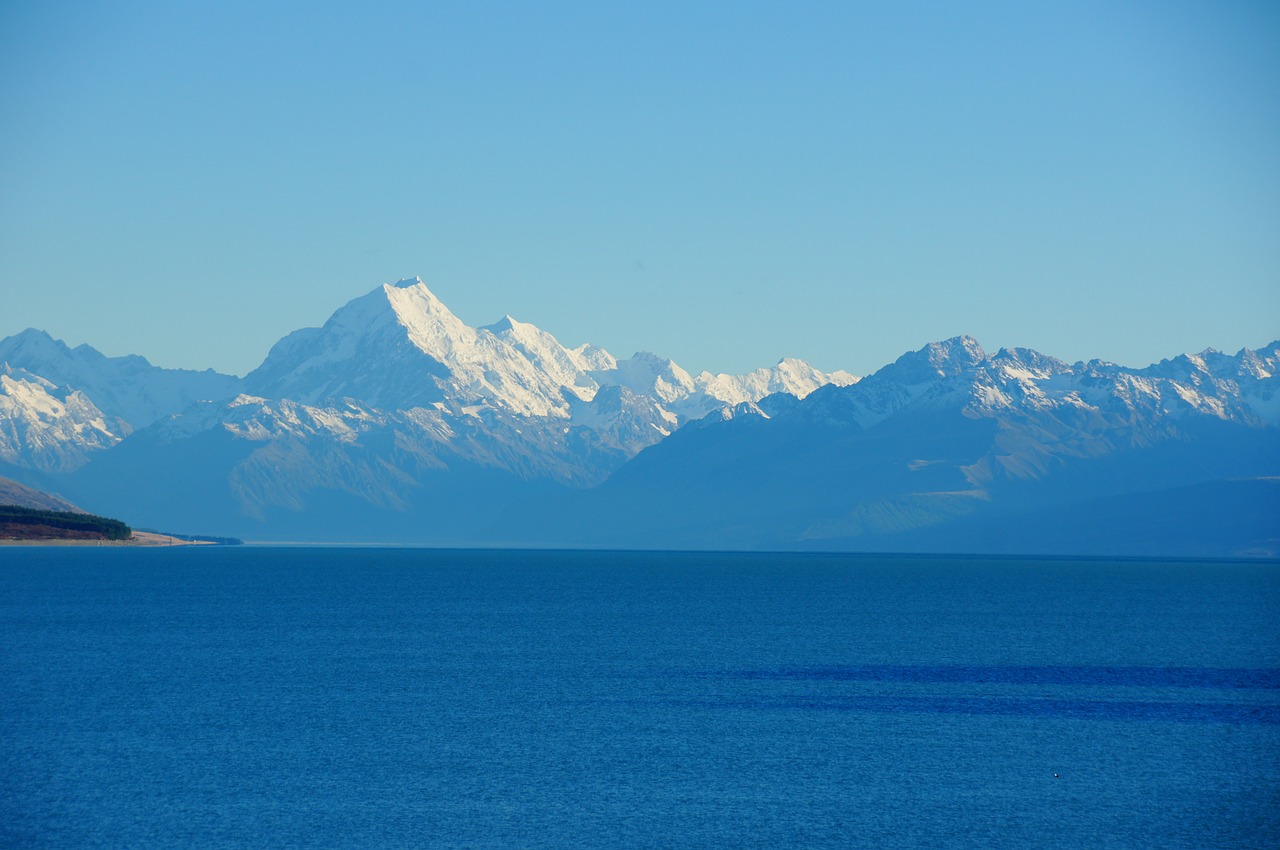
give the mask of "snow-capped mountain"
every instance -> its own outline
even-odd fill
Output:
[[[488,329],[470,328],[447,309],[418,278],[382,286],[339,309],[322,327],[292,332],[273,347],[263,364],[244,379],[248,391],[264,397],[289,398],[311,405],[351,397],[378,408],[399,410],[441,403],[455,407],[484,406],[528,416],[568,416],[568,407],[557,372],[538,369],[522,351]]]
[[[1103,552],[1116,541],[1087,530],[1124,516],[1173,527],[1140,551],[1168,551],[1177,530],[1212,516],[1222,530],[1218,552],[1280,551],[1279,505],[1267,480],[1280,474],[1280,343],[1230,356],[1211,350],[1135,369],[1098,361],[1070,364],[1022,347],[988,354],[971,337],[956,337],[909,352],[863,380],[789,359],[744,375],[692,374],[668,358],[643,351],[623,360],[594,345],[564,346],[551,333],[508,316],[485,327],[471,327],[450,312],[418,278],[381,286],[338,309],[322,327],[299,330],[283,338],[247,378],[158,369],[139,357],[108,358],[85,346],[72,349],[35,330],[0,341],[0,471],[25,483],[54,487],[83,506],[142,524],[249,538],[621,546],[909,548],[1004,552],[1045,545],[1076,552],[1086,531]],[[1055,511],[1087,525],[1076,537],[1062,538]]]
[[[1056,413],[1063,416],[1097,417],[1110,427],[1164,428],[1176,419],[1192,414],[1256,425],[1280,425],[1274,376],[1278,354],[1275,343],[1257,352],[1245,349],[1233,357],[1214,352],[1180,356],[1143,369],[1132,369],[1097,360],[1072,365],[1026,348],[1003,349],[989,356],[973,338],[964,335],[911,352],[847,389],[831,385],[816,392],[811,404],[798,407],[797,416],[868,429],[904,410],[957,409],[974,418],[996,418],[1005,413]]]
[[[83,392],[59,386],[26,370],[0,362],[0,460],[18,466],[25,466],[48,472],[65,472],[79,467],[96,451],[116,445],[129,430],[127,423],[103,413]]]
[[[801,399],[822,385],[846,386],[858,382],[858,378],[842,370],[829,374],[823,373],[801,360],[786,357],[772,368],[762,368],[743,375],[701,373],[695,378],[671,360],[648,352],[639,352],[629,359],[616,361],[612,368],[592,371],[591,376],[603,386],[621,386],[637,394],[653,398],[680,423],[701,418],[711,412],[734,407],[745,402],[756,402],[771,394],[785,393]]]
[[[63,473],[79,468],[96,454],[115,445],[133,431],[179,411],[202,399],[224,398],[237,392],[240,379],[208,370],[203,372],[155,367],[141,356],[107,357],[86,344],[73,348],[41,331],[29,329],[0,341],[0,459],[14,468]]]
[[[805,393],[829,378],[801,361],[784,361],[776,367],[742,376],[701,376],[696,381],[671,361],[643,353],[621,362],[604,349],[588,344],[570,349],[541,329],[508,316],[488,327],[470,327],[459,319],[417,277],[381,286],[338,309],[322,327],[301,329],[279,340],[262,364],[244,379],[216,373],[156,368],[140,356],[108,358],[85,344],[74,349],[40,331],[30,330],[0,341],[0,360],[37,383],[6,389],[3,458],[18,467],[71,470],[134,431],[187,409],[196,402],[226,400],[244,391],[265,399],[289,400],[317,410],[343,408],[350,400],[370,410],[390,412],[426,409],[460,415],[484,412],[532,419],[551,418],[562,428],[583,428],[597,433],[585,442],[610,457],[588,480],[612,469],[614,450],[629,456],[667,436],[684,421],[745,397],[756,399],[779,388]],[[842,372],[832,380],[849,380]]]
[[[0,355],[14,364],[3,392],[0,456],[16,471],[77,472],[68,485],[89,504],[127,513],[107,501],[137,507],[136,519],[152,525],[199,504],[221,503],[227,527],[258,537],[268,517],[319,516],[317,505],[337,502],[395,513],[446,503],[448,510],[503,503],[531,486],[594,487],[633,455],[665,438],[693,417],[782,389],[802,395],[829,380],[848,382],[848,375],[826,376],[801,361],[787,360],[744,376],[702,374],[696,379],[672,361],[645,352],[620,360],[596,345],[565,346],[544,330],[508,316],[489,326],[472,328],[451,312],[418,278],[380,286],[335,311],[322,327],[298,330],[278,341],[260,366],[244,378],[155,368],[141,357],[109,358],[86,346],[72,349],[36,330],[0,341]]]
[[[130,429],[142,428],[163,417],[180,411],[198,401],[231,397],[239,391],[239,378],[210,370],[198,371],[155,367],[142,356],[107,357],[87,344],[72,348],[42,331],[29,329],[0,341],[0,361],[62,387],[82,393],[107,415],[127,422]]]
[[[577,349],[567,349],[558,342],[555,337],[531,324],[520,322],[509,316],[505,316],[500,321],[480,329],[495,336],[518,351],[537,369],[548,376],[560,386],[569,389],[578,399],[589,400],[594,394],[598,385],[586,375],[590,370],[615,368],[616,360],[605,350],[585,344]]]
[[[705,374],[696,380],[672,361],[644,351],[621,361],[603,349],[589,344],[570,349],[545,330],[507,316],[490,326],[472,327],[459,320],[417,277],[382,286],[339,309],[322,327],[299,330],[280,340],[260,367],[245,378],[246,390],[262,397],[288,398],[314,405],[351,397],[377,408],[399,410],[435,405],[455,410],[488,408],[525,416],[547,416],[571,420],[577,411],[593,422],[596,414],[579,402],[591,402],[601,387],[620,387],[653,400],[677,424],[727,404],[759,399],[772,392],[787,391],[803,395],[826,382],[849,383],[855,379],[843,372],[829,377],[798,360],[784,360],[773,368],[739,376]]]
[[[1130,542],[1087,526],[1065,540],[1059,530],[1045,538],[1064,552],[1140,544],[1170,554],[1180,526],[1195,527],[1195,512],[1216,516],[1225,537],[1253,537],[1230,551],[1280,551],[1280,489],[1230,483],[1280,477],[1280,424],[1275,416],[1280,343],[1230,356],[1214,352],[1182,356],[1139,370],[1096,361],[1071,365],[1027,349],[1003,349],[990,356],[970,337],[958,337],[915,350],[852,386],[823,385],[803,399],[781,394],[719,411],[637,456],[575,507],[576,545],[640,546],[659,528],[668,546],[935,549],[955,551],[1034,551],[1056,511],[1073,511],[1104,528],[1111,518],[1142,514],[1150,524],[1164,522],[1174,530],[1144,540],[1134,527]],[[1212,492],[1223,498],[1269,492],[1270,504],[1245,503],[1225,512],[1216,505],[1187,505],[1183,496]],[[1128,499],[1107,509],[1084,507],[1105,499]],[[555,519],[534,513],[529,522],[551,528]],[[1147,504],[1162,504],[1164,513],[1143,512]]]
[[[848,386],[858,382],[859,378],[842,370],[828,374],[820,372],[801,359],[785,358],[769,369],[758,369],[741,376],[703,372],[695,378],[695,383],[708,396],[730,406],[735,406],[745,402],[757,402],[768,395],[783,393],[802,399],[820,387],[828,385]]]
[[[668,408],[685,403],[698,392],[697,384],[686,371],[669,359],[647,352],[638,352],[630,358],[617,361],[612,369],[594,371],[591,376],[602,384],[623,387],[635,393],[652,397],[660,404]]]

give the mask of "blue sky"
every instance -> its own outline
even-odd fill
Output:
[[[1280,338],[1280,7],[1273,3],[466,3],[8,2],[0,19],[0,336],[33,326],[111,354],[142,353],[159,365],[247,372],[286,331],[321,323],[336,307],[382,283],[418,273],[463,320],[484,325],[507,313],[542,326],[571,346],[590,340],[622,356],[647,348],[693,370],[742,371],[798,355],[820,367],[865,373],[929,341],[969,332],[990,349],[1021,344],[1070,360],[1098,356],[1134,366],[1207,345],[1233,351]]]

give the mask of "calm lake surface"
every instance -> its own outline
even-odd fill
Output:
[[[0,847],[1138,847],[1273,848],[1280,844],[1280,565],[1269,563],[937,558],[802,555],[455,551],[316,548],[190,547],[169,549],[0,548]]]

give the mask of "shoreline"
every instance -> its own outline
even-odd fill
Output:
[[[124,540],[43,538],[45,539],[0,539],[0,546],[64,546],[87,547],[161,547],[199,545],[219,545],[211,541],[201,541],[185,540],[168,535],[149,532],[134,531],[130,539]]]

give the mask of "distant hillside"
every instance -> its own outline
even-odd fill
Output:
[[[128,525],[118,520],[92,515],[57,496],[34,489],[7,478],[0,478],[0,539],[19,540],[56,540],[61,539],[82,540],[128,540],[132,533]]]
[[[40,510],[57,511],[76,513],[84,513],[81,509],[57,496],[28,487],[11,479],[0,477],[0,506],[8,505]]]
[[[1245,557],[1280,558],[1280,477],[1215,481],[1157,491],[1110,496],[1065,506],[1036,510],[1000,517],[978,518],[968,523],[943,523],[903,535],[885,534],[863,537],[858,544],[864,551],[975,552],[1002,554],[1073,554],[1093,556],[1220,557]],[[798,548],[816,549],[852,548],[848,540],[812,540]]]
[[[557,503],[525,504],[504,520],[526,545],[571,545],[614,548],[742,549],[1273,557],[1280,548],[1280,395],[1280,343],[1231,356],[1214,352],[1178,357],[1138,371],[1098,361],[1071,365],[1022,348],[988,355],[970,338],[960,336],[907,354],[852,387],[824,386],[803,399],[778,395],[698,420],[637,455],[600,486]]]

